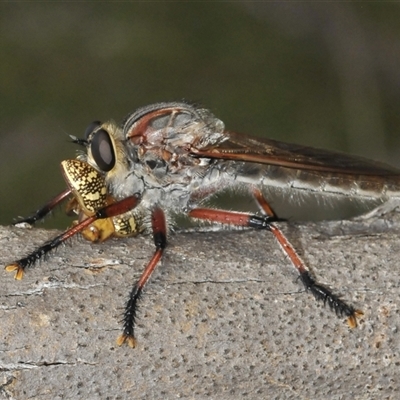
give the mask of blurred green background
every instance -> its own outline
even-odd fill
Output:
[[[76,148],[69,140],[68,134],[80,136],[92,120],[120,120],[137,107],[154,102],[185,99],[200,102],[225,122],[228,129],[244,133],[358,154],[400,166],[400,7],[397,3],[357,2],[346,3],[284,2],[237,2],[144,2],[1,3],[0,8],[0,140],[1,186],[0,224],[10,224],[17,215],[26,216],[65,187],[58,167],[61,160],[74,157]],[[64,222],[51,218],[46,226],[65,226]]]

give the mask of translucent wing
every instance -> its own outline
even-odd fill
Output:
[[[197,156],[212,158],[251,162],[256,163],[279,166],[299,170],[311,170],[315,172],[326,173],[369,176],[373,179],[381,179],[384,177],[400,181],[400,170],[388,165],[359,157],[347,155],[342,153],[318,149],[294,144],[290,144],[270,139],[255,138],[247,136],[243,136],[233,132],[226,132],[227,139],[215,145],[192,149],[192,152]]]

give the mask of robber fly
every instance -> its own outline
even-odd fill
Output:
[[[329,289],[317,282],[279,227],[280,220],[268,202],[268,189],[274,187],[285,193],[295,192],[315,197],[338,198],[354,198],[362,202],[374,201],[383,204],[399,195],[400,186],[400,171],[388,166],[341,154],[270,140],[257,139],[239,135],[225,129],[224,123],[207,110],[185,102],[156,103],[142,108],[128,115],[120,126],[112,122],[105,123],[95,122],[90,125],[81,139],[73,137],[73,141],[85,149],[76,159],[61,162],[67,188],[33,215],[21,221],[32,224],[42,218],[64,199],[70,198],[67,208],[78,216],[78,221],[68,230],[45,243],[23,258],[8,265],[7,270],[16,272],[15,279],[21,279],[25,270],[33,265],[53,249],[78,232],[82,232],[88,240],[100,241],[112,236],[130,236],[149,233],[154,237],[155,251],[139,279],[133,286],[126,303],[123,319],[123,332],[116,342],[134,347],[136,343],[134,331],[138,302],[145,286],[160,260],[167,245],[167,237],[175,215],[184,214],[193,219],[269,231],[273,234],[296,269],[304,286],[316,299],[328,304],[337,315],[346,317],[350,327],[355,327],[362,312],[347,303]],[[222,191],[229,189],[249,193],[261,212],[253,214],[205,207],[205,202]]]

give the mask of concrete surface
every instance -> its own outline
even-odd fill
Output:
[[[235,232],[177,233],[170,237],[170,244],[161,266],[148,286],[140,306],[137,332],[138,348],[116,347],[115,341],[120,332],[120,321],[128,291],[154,250],[150,238],[114,239],[99,245],[75,239],[28,272],[22,281],[15,281],[12,274],[0,269],[0,305],[0,399],[166,399],[177,398],[202,399],[400,399],[399,366],[400,339],[399,335],[400,215],[390,215],[385,218],[362,222],[346,221],[312,224],[283,225],[308,264],[321,283],[327,284],[365,313],[357,329],[350,330],[345,322],[304,292],[295,272],[269,232]],[[55,231],[0,227],[1,264],[5,265],[54,235]]]

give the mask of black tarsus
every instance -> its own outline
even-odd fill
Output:
[[[138,308],[138,302],[141,297],[143,289],[136,283],[133,287],[130,293],[129,298],[125,306],[125,310],[123,316],[123,334],[129,337],[134,338],[134,327],[136,323],[136,320]]]
[[[15,262],[23,271],[27,268],[32,267],[36,262],[40,260],[44,257],[52,250],[61,244],[63,241],[64,232],[54,238],[46,242],[27,256]]]
[[[333,294],[331,290],[317,283],[311,275],[309,271],[301,272],[299,276],[307,291],[309,291],[312,293],[316,300],[322,301],[324,304],[328,304],[331,309],[339,316],[353,317],[356,313],[356,309],[342,301],[337,295]]]
[[[126,303],[123,318],[123,333],[120,337],[117,342],[120,345],[126,341],[131,347],[135,347],[134,327],[136,323],[136,319],[138,307],[138,301],[140,300],[144,287],[160,260],[164,250],[167,245],[167,230],[164,212],[159,208],[155,208],[152,213],[152,220],[153,238],[156,249],[152,258],[145,268],[142,274],[131,290],[128,301]]]

